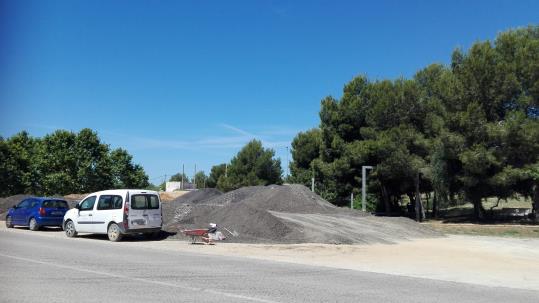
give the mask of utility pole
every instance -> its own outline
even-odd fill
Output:
[[[167,176],[165,173],[164,177],[164,181],[165,189],[164,191],[166,191],[166,184],[167,180]]]
[[[184,170],[184,164],[182,164],[182,168],[181,183],[181,190],[185,189],[184,188],[184,173],[185,175]]]
[[[362,166],[362,211],[365,212],[366,212],[366,182],[367,174],[366,176],[367,169],[373,169],[373,167],[371,166]]]
[[[225,178],[227,178],[227,166],[228,166],[225,162]]]
[[[351,202],[350,207],[352,209],[354,209],[353,203],[354,201],[354,195],[352,191],[351,196],[351,200],[350,198]]]
[[[286,146],[287,163],[287,178],[290,174],[290,169],[289,164],[290,166],[289,157],[289,148],[290,147]]]
[[[197,172],[196,168],[196,164],[194,165],[194,169],[193,184],[193,189],[196,189],[197,185],[196,187],[196,174]]]

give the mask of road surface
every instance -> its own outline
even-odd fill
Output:
[[[292,264],[235,257],[213,256],[143,247],[138,247],[131,242],[112,243],[102,237],[68,238],[46,236],[61,231],[41,231],[35,232],[19,229],[1,229],[0,234],[0,267],[3,278],[0,284],[0,302],[207,302],[430,302],[539,302],[539,292],[498,287],[491,287],[350,270]]]

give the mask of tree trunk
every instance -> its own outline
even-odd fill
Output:
[[[451,207],[452,206],[456,206],[457,204],[454,193],[451,192],[449,195],[449,199]]]
[[[472,202],[473,202],[474,210],[474,215],[475,219],[482,220],[484,219],[484,215],[485,211],[482,204],[482,199],[480,198],[474,198]]]
[[[539,205],[539,183],[536,183],[534,187],[534,195],[532,201],[532,214],[535,221],[538,219]]]
[[[432,217],[436,219],[438,218],[438,200],[436,191],[434,191],[433,201],[432,208]]]
[[[416,189],[416,200],[415,207],[416,217],[416,221],[421,222],[422,222],[425,217],[424,209],[421,200],[421,195],[419,187],[419,176],[420,178],[419,172],[416,177],[415,185]]]
[[[385,210],[387,216],[390,216],[391,214],[391,205],[390,203],[388,194],[385,185],[382,185],[382,194],[384,202]]]
[[[429,204],[430,192],[428,192],[424,195],[426,195],[426,200],[425,215],[426,213],[425,219],[428,214],[429,208]]]

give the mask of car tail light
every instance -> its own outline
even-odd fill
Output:
[[[129,202],[129,192],[127,192],[126,197],[126,199],[124,205],[123,221],[123,225],[125,229],[128,229],[128,220]]]
[[[44,208],[42,207],[39,208],[39,213],[41,216],[45,216],[46,214],[46,212]]]

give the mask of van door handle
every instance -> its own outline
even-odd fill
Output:
[[[89,216],[94,216],[91,214],[89,214]]]

